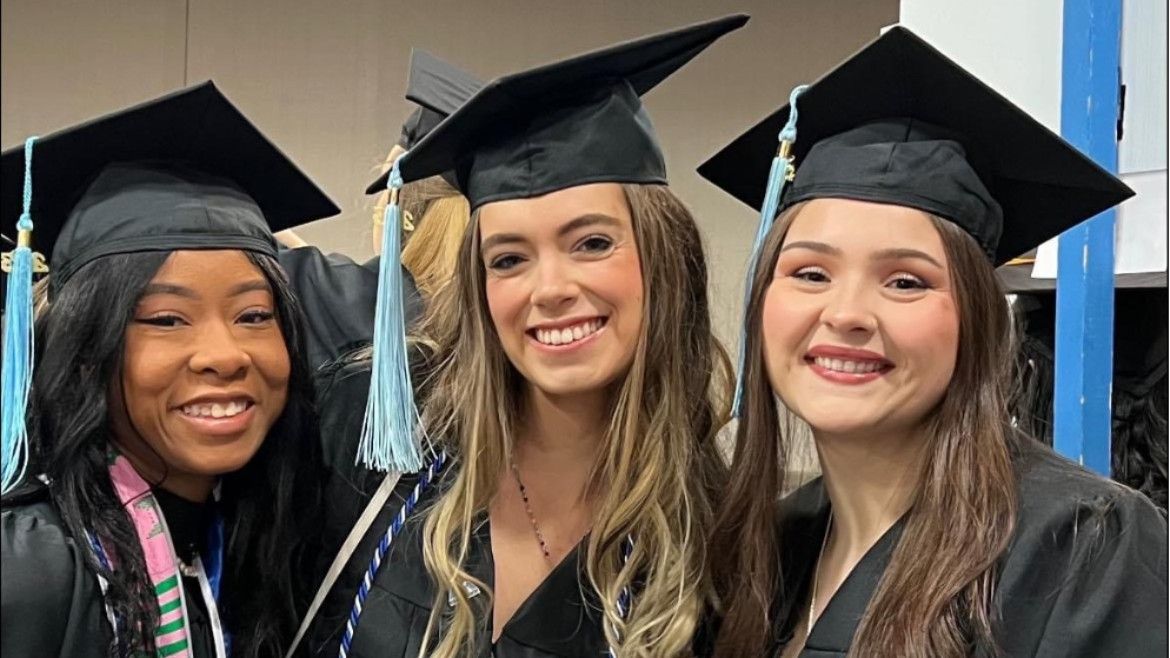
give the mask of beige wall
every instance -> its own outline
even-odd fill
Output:
[[[387,0],[3,0],[0,18],[0,120],[3,147],[17,146],[28,134],[40,134],[209,78],[333,196],[345,213],[302,230],[308,241],[361,258],[370,255],[367,203],[361,192],[396,136],[409,105],[402,98],[411,46],[425,48],[486,78],[617,41],[741,10],[754,16],[748,26],[724,39],[645,98],[667,155],[674,189],[693,208],[707,237],[717,326],[725,337],[735,340],[745,256],[754,231],[755,215],[699,178],[693,168],[748,125],[785,102],[791,86],[816,77],[898,19],[898,0],[761,0],[718,3],[700,0],[566,2],[562,0],[425,0],[411,3]]]

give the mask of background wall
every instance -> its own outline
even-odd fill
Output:
[[[361,192],[395,139],[410,107],[403,98],[410,47],[419,46],[487,78],[619,41],[733,12],[745,12],[753,16],[747,27],[725,38],[645,98],[666,152],[674,188],[696,214],[707,239],[717,328],[726,339],[735,340],[745,259],[754,230],[755,214],[696,176],[694,167],[749,125],[785,102],[791,86],[814,79],[898,20],[898,0],[660,0],[652,2],[521,0],[427,0],[413,3],[394,0],[3,0],[0,11],[0,135],[4,149],[19,145],[29,134],[41,134],[210,78],[266,133],[326,189],[343,209],[342,216],[303,228],[301,236],[325,249],[364,258],[371,254],[368,202]]]

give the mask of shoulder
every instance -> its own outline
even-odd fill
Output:
[[[1143,495],[1125,486],[1092,473],[1040,444],[1023,446],[1016,460],[1019,489],[1019,508],[1015,533],[1002,565],[1005,586],[1015,582],[1034,592],[1103,586],[1101,580],[1141,579],[1161,583],[1163,591],[1167,580],[1167,522],[1156,507]]]
[[[36,628],[39,632],[22,635],[61,640],[67,624],[79,611],[79,598],[95,598],[97,581],[89,575],[79,544],[70,534],[53,505],[44,496],[42,500],[5,507],[0,515],[0,550],[3,558],[0,564],[2,599],[2,622],[7,647],[9,638],[16,640],[10,628]]]
[[[1166,651],[1167,526],[1165,518],[1145,496],[1129,488],[1092,473],[1037,443],[1022,446],[1014,461],[1019,483],[1019,509],[1016,529],[1009,548],[1000,561],[997,594],[1002,622],[1000,640],[1011,655],[1082,655],[1086,647],[1095,647],[1102,656],[1157,655]]]
[[[71,577],[75,561],[74,556],[76,544],[55,508],[46,496],[37,496],[38,500],[27,501],[11,506],[6,505],[0,515],[0,535],[2,542],[5,599],[9,595],[9,583],[27,581],[32,577],[39,581],[50,580],[63,574]],[[10,582],[10,573],[14,578]]]
[[[1128,487],[1093,473],[1056,453],[1046,446],[1034,442],[1022,446],[1015,462],[1019,485],[1019,534],[1030,535],[1067,536],[1074,532],[1076,539],[1104,539],[1141,536],[1155,541],[1160,534],[1165,545],[1166,520],[1148,498]]]

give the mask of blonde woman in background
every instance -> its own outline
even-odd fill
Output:
[[[382,239],[382,226],[387,196],[384,186],[367,188],[367,194],[376,194],[372,219],[372,242],[375,258],[360,264],[341,254],[325,254],[307,243],[293,230],[280,232],[275,236],[287,248],[281,251],[280,260],[305,308],[308,321],[307,334],[310,361],[316,369],[369,344],[373,335]],[[451,277],[458,245],[469,218],[468,202],[442,174],[409,184],[402,191],[405,215],[402,283],[408,324],[414,324],[421,317],[427,300]],[[445,82],[440,93],[428,95],[403,123],[400,136],[383,166],[384,171],[406,151],[421,140],[449,114],[480,87],[479,81],[420,50],[412,53],[412,76],[407,97],[417,97],[417,88],[428,79],[415,73],[428,67],[441,69]]]

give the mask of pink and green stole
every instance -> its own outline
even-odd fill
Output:
[[[150,485],[142,478],[125,457],[112,452],[109,470],[112,484],[120,501],[132,520],[145,560],[147,572],[154,589],[159,608],[159,625],[155,631],[155,642],[158,656],[170,658],[187,658],[191,657],[190,631],[179,568],[179,561],[173,546],[160,505],[151,491]],[[90,542],[100,562],[108,569],[112,568],[111,555],[91,533]],[[117,635],[120,624],[107,606],[107,613]],[[101,582],[103,593],[106,589],[106,582]]]

